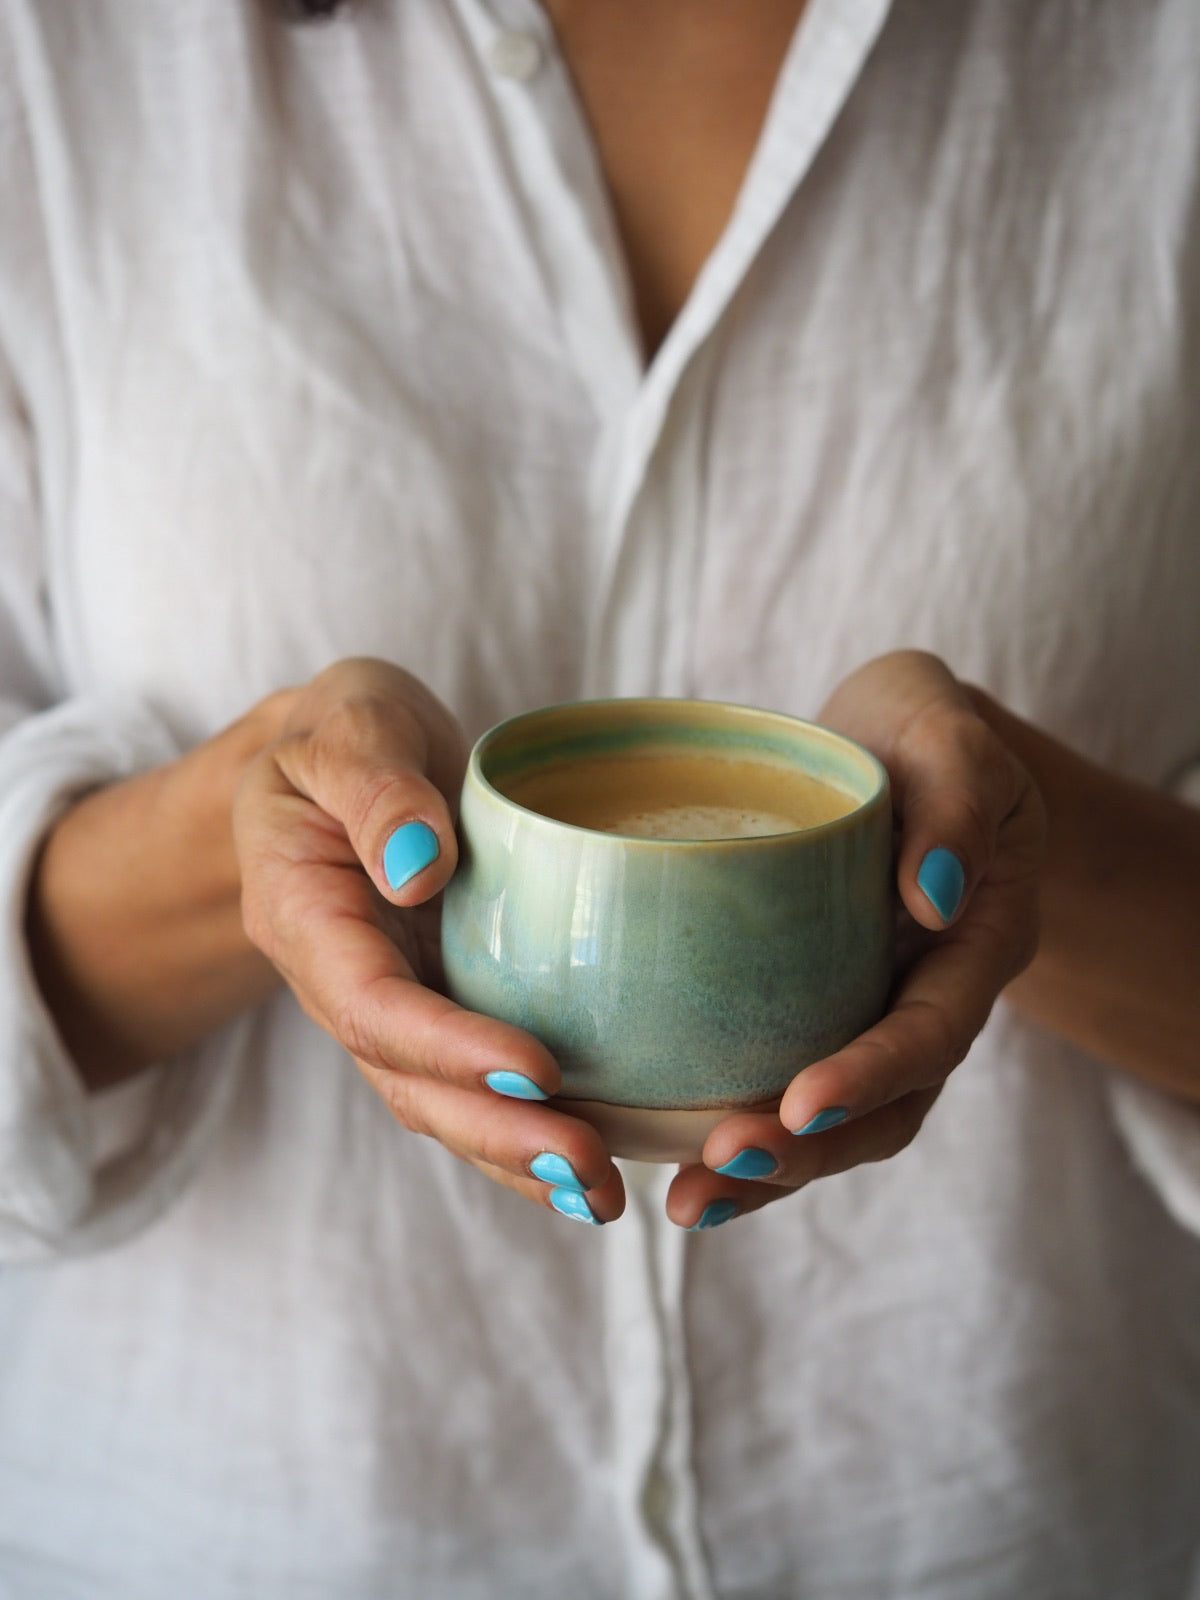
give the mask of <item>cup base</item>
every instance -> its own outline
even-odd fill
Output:
[[[669,1109],[635,1107],[571,1098],[560,1098],[553,1102],[557,1109],[588,1122],[597,1129],[612,1156],[652,1163],[682,1163],[699,1161],[705,1140],[712,1128],[735,1111],[775,1112],[780,1102],[778,1098],[748,1106]]]

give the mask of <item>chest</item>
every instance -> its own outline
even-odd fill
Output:
[[[544,0],[596,145],[625,254],[645,355],[652,356],[683,304],[700,269],[726,225],[757,142],[786,52],[805,0],[759,0],[751,10],[716,0],[681,5],[678,0],[611,0],[600,6],[585,0]]]
[[[194,62],[199,36],[160,56],[156,92],[179,102],[180,118],[98,164],[106,124],[87,75],[63,85],[91,224],[60,242],[76,434],[67,514],[54,530],[53,594],[70,681],[154,694],[189,736],[237,715],[251,699],[352,652],[385,655],[421,674],[473,730],[523,707],[590,692],[695,692],[814,713],[838,677],[881,649],[921,645],[1106,759],[1160,771],[1196,748],[1195,710],[1163,685],[1199,679],[1200,427],[1185,332],[1198,312],[1182,246],[1197,210],[1185,165],[1168,163],[1151,104],[1175,127],[1192,114],[1192,59],[1158,53],[1143,21],[1113,5],[1109,33],[1066,28],[1064,41],[1016,43],[1000,9],[977,7],[979,39],[964,42],[947,3],[899,8],[822,146],[668,388],[662,363],[639,379],[626,328],[609,336],[602,208],[570,162],[572,122],[541,78],[519,88],[485,80],[486,54],[447,24],[453,5],[396,9],[382,34],[313,30],[306,57],[276,61],[274,99],[236,52],[187,82],[161,83],[165,61]],[[789,85],[794,127],[822,82]]]

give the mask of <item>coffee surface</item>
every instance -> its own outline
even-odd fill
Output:
[[[785,765],[708,754],[654,751],[557,762],[503,783],[503,791],[516,803],[550,818],[585,828],[647,838],[710,839],[764,836],[814,827],[849,813],[859,804],[853,796],[830,784]]]

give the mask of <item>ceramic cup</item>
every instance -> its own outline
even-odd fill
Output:
[[[515,1023],[544,1041],[562,1067],[561,1108],[595,1123],[613,1154],[653,1161],[693,1161],[714,1124],[732,1109],[774,1107],[797,1070],[839,1048],[881,1016],[890,982],[893,931],[892,820],[886,772],[867,751],[826,729],[781,714],[712,702],[680,700],[610,700],[549,707],[504,722],[480,738],[471,755],[461,800],[461,863],[443,898],[443,951],[449,993],[467,1007]],[[671,753],[784,764],[845,792],[851,810],[831,822],[762,837],[709,839],[637,838],[554,820],[513,801],[505,792],[539,769],[570,762],[587,784],[587,762],[615,754]]]

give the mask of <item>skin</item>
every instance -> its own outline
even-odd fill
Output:
[[[436,991],[435,898],[456,864],[453,818],[444,794],[456,792],[464,745],[451,715],[410,675],[384,661],[339,662],[301,689],[274,697],[178,762],[87,796],[52,829],[36,866],[29,904],[31,947],[42,988],[86,1079],[96,1086],[181,1050],[286,979],[309,1014],[343,1043],[403,1126],[435,1137],[494,1178],[546,1205],[548,1189],[528,1172],[540,1150],[563,1154],[584,1182],[596,1217],[611,1221],[623,1208],[621,1181],[593,1129],[544,1105],[498,1098],[482,1081],[495,1068],[519,1071],[553,1094],[559,1071],[544,1047],[516,1028],[462,1010]],[[1200,815],[1093,766],[957,682],[940,661],[916,651],[878,658],[845,681],[821,712],[822,719],[873,747],[893,777],[900,830],[899,891],[913,925],[934,935],[901,982],[887,1018],[844,1050],[798,1075],[776,1116],[732,1115],[709,1135],[703,1164],[682,1169],[668,1194],[668,1215],[690,1227],[713,1199],[730,1197],[746,1212],[827,1173],[894,1154],[907,1144],[996,1000],[1034,952],[1040,899],[1049,908],[1041,950],[1013,995],[1057,1031],[1178,1092],[1200,1099],[1200,1011],[1194,995],[1194,953],[1200,946]],[[383,878],[383,846],[396,825],[422,819],[438,834],[439,857],[396,893]],[[952,848],[966,867],[965,901],[948,929],[915,880],[927,848]],[[749,1146],[775,1154],[780,1168],[768,1181],[737,1181],[710,1171]],[[851,1108],[844,1126],[798,1140],[789,1132],[832,1104]],[[1115,994],[1099,1039],[1094,1001]],[[1082,843],[1075,824],[1094,817]]]
[[[915,881],[926,847],[941,840],[966,866],[964,905],[899,984],[886,1019],[846,1048],[797,1076],[782,1100],[779,1119],[785,1129],[800,1129],[825,1106],[847,1106],[851,1120],[834,1129],[797,1140],[764,1117],[732,1117],[713,1131],[703,1150],[705,1168],[717,1168],[748,1146],[769,1150],[779,1168],[766,1182],[734,1184],[720,1191],[746,1211],[812,1179],[897,1153],[912,1140],[950,1072],[962,1059],[990,1010],[989,981],[1023,1014],[1115,1066],[1186,1099],[1200,1101],[1200,1009],[1194,984],[1200,947],[1200,813],[1170,797],[1106,771],[1010,713],[979,689],[954,684],[947,668],[922,652],[901,652],[869,664],[841,685],[819,718],[873,748],[896,785],[901,834],[898,884],[911,923],[934,932],[944,926]],[[670,1214],[680,1221],[715,1196],[706,1170],[682,1172],[671,1194]]]
[[[47,1004],[86,1082],[97,1089],[183,1050],[287,981],[306,1011],[344,1045],[402,1126],[437,1139],[496,1180],[547,1206],[549,1189],[528,1170],[539,1151],[558,1152],[576,1169],[597,1219],[613,1220],[625,1204],[620,1177],[593,1129],[541,1104],[499,1098],[482,1081],[494,1069],[518,1070],[552,1095],[560,1073],[544,1047],[515,1028],[461,1010],[437,991],[436,897],[452,873],[457,855],[448,796],[457,793],[465,752],[455,720],[415,678],[390,663],[351,659],[256,705],[239,721],[173,764],[81,798],[50,830],[33,872],[27,912],[32,961]],[[899,979],[889,1014],[872,1030],[793,1081],[776,1116],[733,1114],[710,1134],[702,1163],[680,1170],[667,1197],[670,1218],[691,1227],[711,1201],[727,1197],[747,1213],[822,1175],[893,1155],[906,1146],[1003,991],[1033,1018],[1112,1063],[1191,1099],[1200,1099],[1200,1011],[1193,981],[1200,944],[1200,814],[1101,770],[956,679],[940,661],[916,651],[874,660],[844,682],[818,716],[871,748],[888,767],[897,800],[899,892],[918,954]],[[623,237],[646,354],[657,348],[729,215],[800,6],[762,0],[751,31],[727,0],[546,0],[595,137]],[[424,820],[439,837],[438,858],[396,893],[383,877],[383,844],[399,824]],[[916,882],[921,860],[935,846],[954,851],[965,868],[966,893],[948,927]],[[766,1150],[779,1164],[769,1180],[742,1182],[714,1172],[744,1148]],[[849,1108],[843,1125],[797,1139],[792,1132],[831,1105]]]
[[[761,130],[780,65],[803,6],[803,0],[754,0],[754,27],[747,28],[744,8],[727,0],[629,0],[544,0],[595,142],[623,245],[646,357],[654,355],[728,219]]]

